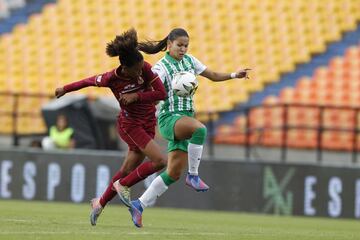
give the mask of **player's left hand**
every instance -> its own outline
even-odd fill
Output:
[[[248,68],[244,68],[246,69],[238,70],[240,71],[236,72],[236,77],[238,78],[242,78],[249,79],[249,71],[252,69]]]
[[[122,94],[121,96],[121,100],[124,105],[128,105],[132,103],[137,101],[139,97],[137,93],[125,93],[127,94]]]

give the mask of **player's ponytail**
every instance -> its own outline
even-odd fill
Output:
[[[130,67],[142,60],[143,60],[143,55],[139,52],[138,48],[138,44],[137,33],[135,29],[131,28],[130,30],[126,31],[122,34],[121,35],[117,35],[114,40],[107,44],[106,48],[106,52],[108,56],[112,57],[119,56],[120,63],[123,65]]]
[[[155,54],[161,51],[165,51],[167,48],[167,44],[168,36],[163,39],[164,40],[156,41],[152,41],[140,42],[139,45],[139,50],[144,52],[148,54]]]
[[[167,42],[168,40],[172,42],[173,41],[177,39],[179,37],[189,37],[188,33],[183,29],[181,28],[175,28],[170,32],[168,36],[163,39],[159,41],[152,41],[140,42],[138,45],[138,49],[148,54],[155,54],[161,51],[166,51],[167,47]]]

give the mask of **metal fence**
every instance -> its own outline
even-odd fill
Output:
[[[350,133],[352,140],[346,151],[352,151],[352,162],[357,162],[357,155],[359,148],[359,128],[360,124],[359,120],[360,114],[360,107],[354,107],[337,106],[325,105],[300,104],[273,104],[269,105],[248,106],[232,110],[240,116],[244,116],[245,120],[244,127],[241,131],[244,140],[240,144],[245,147],[244,155],[245,159],[250,159],[251,146],[261,144],[261,142],[255,142],[251,141],[251,137],[255,134],[267,131],[274,131],[276,130],[281,132],[280,140],[282,144],[278,144],[281,150],[281,161],[284,162],[287,160],[287,152],[290,147],[288,143],[289,138],[288,134],[290,130],[313,130],[316,134],[316,143],[314,147],[316,151],[316,158],[319,163],[323,160],[323,151],[325,150],[324,141],[324,133],[330,131],[340,133]],[[254,125],[251,119],[251,113],[256,109],[276,109],[274,108],[280,109],[281,114],[280,118],[281,118],[280,124],[266,124],[254,126]],[[218,126],[217,119],[227,112],[202,112],[197,115],[207,119],[207,126],[209,130],[209,152],[212,156],[214,152],[214,140],[218,134],[217,128]],[[342,110],[351,112],[352,119],[348,126],[326,126],[324,119],[325,111]],[[317,117],[316,124],[307,124],[306,122],[294,124],[289,119],[289,111],[294,108],[303,109],[303,111],[309,111],[309,109],[314,109],[318,112]],[[233,132],[227,133],[229,136],[240,133],[235,128]]]
[[[232,112],[245,117],[245,120],[243,132],[244,140],[241,144],[245,149],[244,154],[245,159],[250,159],[250,153],[252,145],[259,144],[251,141],[251,137],[255,134],[262,132],[273,130],[281,131],[281,142],[278,146],[281,150],[281,159],[284,163],[287,158],[287,152],[289,148],[288,139],[288,134],[291,129],[305,130],[311,130],[316,132],[316,144],[315,148],[317,157],[317,161],[322,161],[324,148],[323,143],[324,132],[328,131],[343,132],[351,133],[353,137],[351,145],[348,149],[352,152],[352,162],[357,162],[360,128],[359,130],[360,122],[359,124],[360,107],[333,106],[327,105],[293,104],[264,104],[266,105],[248,106],[233,110]],[[29,108],[24,110],[24,107],[20,108],[24,98],[39,98],[47,101],[53,97],[52,95],[40,94],[0,92],[0,99],[6,100],[7,106],[0,110],[0,117],[10,117],[12,126],[10,132],[2,132],[0,127],[0,134],[12,136],[12,144],[15,146],[19,145],[19,138],[26,136],[40,134],[38,133],[23,133],[18,131],[19,119],[24,118],[42,118],[40,106],[36,109]],[[251,119],[251,112],[257,109],[274,109],[276,108],[281,110],[281,120],[279,125],[267,124],[254,126]],[[324,120],[324,113],[329,110],[347,110],[353,113],[352,123],[350,127],[345,126],[331,127],[326,126]],[[209,132],[209,155],[213,157],[214,149],[214,140],[217,135],[218,119],[228,112],[200,112],[196,116],[205,116],[207,125]],[[315,126],[306,123],[294,124],[289,120],[289,111],[294,108],[303,109],[303,111],[309,111],[309,109],[316,109],[318,112]]]

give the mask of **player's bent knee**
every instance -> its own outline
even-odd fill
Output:
[[[190,138],[190,143],[201,145],[203,145],[205,143],[207,134],[207,130],[205,126],[199,128],[197,128],[192,135],[191,140]]]

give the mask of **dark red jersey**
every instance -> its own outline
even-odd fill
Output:
[[[155,102],[164,99],[166,96],[166,91],[159,77],[151,71],[151,65],[144,61],[144,65],[142,69],[142,74],[137,80],[133,80],[120,75],[121,66],[116,69],[69,84],[64,86],[64,91],[69,92],[73,91],[90,86],[109,87],[120,104],[121,110],[120,118],[127,122],[141,122],[155,119]],[[136,93],[138,94],[140,100],[125,106],[120,99],[122,94],[131,93]]]

